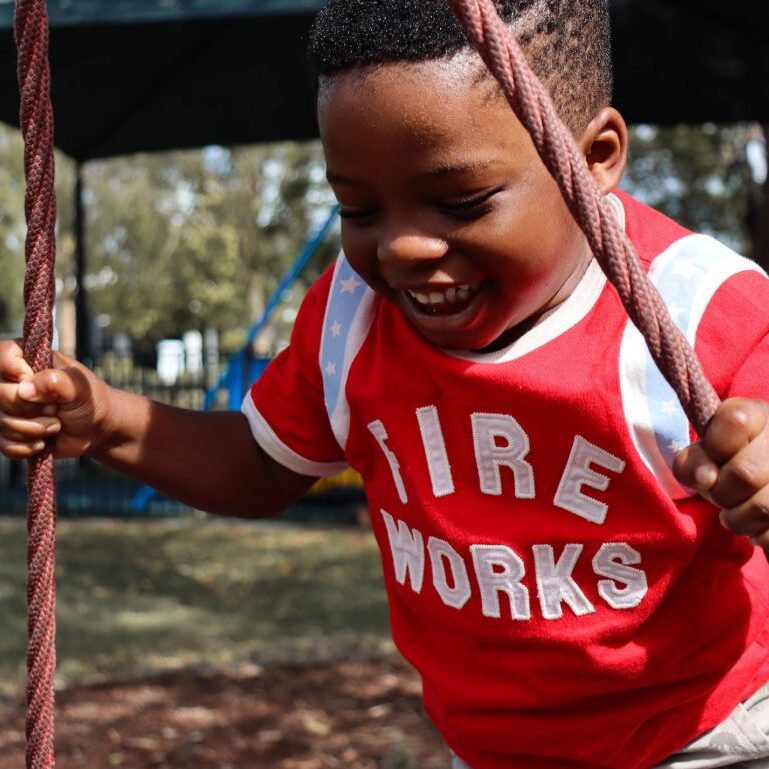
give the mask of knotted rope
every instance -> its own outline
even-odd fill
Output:
[[[50,72],[48,60],[48,21],[45,0],[17,0],[15,12],[15,34],[18,53],[18,77],[21,96],[20,124],[25,144],[24,161],[26,181],[25,212],[27,223],[25,284],[24,357],[35,372],[51,367],[52,315],[54,297],[55,221],[53,134],[53,116],[50,95]],[[54,766],[55,584],[55,542],[56,510],[53,453],[50,441],[45,450],[30,460],[27,485],[28,571],[27,593],[28,615],[26,769],[49,769]]]
[[[701,436],[720,399],[705,377],[690,345],[672,320],[657,290],[646,276],[633,246],[621,228],[611,207],[591,176],[571,133],[561,121],[549,95],[530,68],[520,47],[498,14],[492,0],[446,0],[488,67],[499,82],[507,99],[519,120],[530,134],[537,151],[556,182],[573,216],[585,234],[595,257],[617,291],[630,318],[642,334],[659,369],[675,392],[690,422]]]

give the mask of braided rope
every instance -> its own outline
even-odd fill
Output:
[[[597,187],[571,134],[559,117],[549,95],[529,66],[520,47],[500,18],[492,0],[446,0],[488,67],[499,82],[507,99],[521,123],[527,129],[542,160],[557,183],[572,214],[586,236],[595,257],[617,291],[630,318],[642,334],[659,369],[676,393],[689,420],[701,436],[719,403],[718,396],[705,377],[690,345],[672,320],[657,290],[646,276],[634,248],[620,226],[608,201]]]
[[[25,145],[24,161],[26,180],[25,214],[27,219],[24,339],[24,356],[35,372],[51,367],[52,311],[54,298],[55,218],[53,135],[53,117],[50,96],[50,72],[48,60],[48,29],[47,8],[44,0],[16,0],[15,33],[18,52],[18,77],[21,96],[20,123]],[[55,647],[55,542],[56,510],[53,454],[50,442],[45,450],[30,460],[27,486],[28,570],[27,593],[28,615],[26,759],[26,769],[49,769],[54,766],[54,678],[56,662]]]

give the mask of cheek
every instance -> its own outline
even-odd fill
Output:
[[[355,228],[343,224],[341,234],[341,244],[346,258],[355,271],[370,285],[374,282],[377,268],[377,244],[376,237],[369,233],[359,231]]]

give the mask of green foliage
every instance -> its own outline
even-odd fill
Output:
[[[3,278],[0,282],[0,333],[18,332],[23,309],[22,294],[22,285],[24,269],[24,241],[25,228],[23,214],[23,149],[19,132],[7,130],[0,130],[0,274]]]
[[[150,155],[93,164],[87,168],[87,250],[89,257],[89,291],[92,311],[109,320],[109,330],[128,332],[131,337],[156,339],[181,335],[185,330],[215,327],[223,331],[247,328],[307,238],[316,214],[328,209],[332,196],[322,180],[322,154],[318,144],[298,145],[287,144],[268,147]]]
[[[741,124],[732,126],[691,126],[683,125],[668,127],[639,126],[631,131],[630,162],[622,185],[645,202],[660,210],[691,229],[713,235],[741,253],[752,255],[754,235],[749,227],[752,202],[763,193],[747,159],[748,144],[756,139],[755,125]]]

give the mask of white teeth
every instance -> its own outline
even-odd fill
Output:
[[[469,300],[479,288],[480,283],[475,283],[449,287],[442,291],[432,291],[426,293],[407,290],[407,292],[418,304],[428,306],[435,306],[447,303],[452,304]]]

